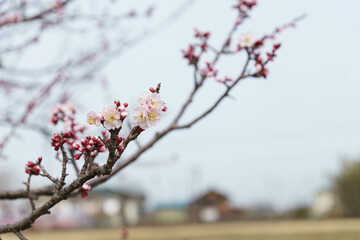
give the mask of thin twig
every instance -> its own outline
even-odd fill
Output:
[[[67,175],[66,171],[67,163],[69,159],[63,145],[64,144],[60,145],[60,147],[63,159],[62,160],[62,171],[60,179],[60,182],[57,187],[57,190],[60,190],[65,184],[65,179]]]
[[[39,175],[47,178],[54,183],[57,184],[59,183],[59,181],[53,177],[45,170],[44,166],[43,166],[40,164],[38,164],[38,165],[42,171],[44,173]]]
[[[26,185],[26,190],[28,194],[28,198],[33,212],[34,210],[35,212],[35,204],[32,197],[30,193],[30,182],[32,174],[30,173],[29,172],[28,179]]]

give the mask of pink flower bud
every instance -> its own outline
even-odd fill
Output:
[[[124,112],[126,111],[120,113],[121,118],[126,118],[128,116],[128,112]]]
[[[89,143],[89,145],[94,145],[94,141],[92,140],[90,140]]]
[[[86,150],[90,150],[91,149],[91,145],[86,145],[86,148],[85,146]]]
[[[80,147],[79,144],[75,143],[74,142],[73,147],[75,150],[79,150]]]
[[[34,167],[35,165],[35,163],[31,161],[28,161],[26,165],[28,167]]]
[[[42,159],[42,156],[39,156],[38,158],[38,162],[41,163]]]
[[[274,50],[277,50],[279,47],[280,49],[281,43],[274,43],[273,46]]]
[[[117,99],[115,99],[114,102],[115,105],[116,103],[116,106],[120,106],[120,101]]]
[[[124,151],[124,146],[120,145],[116,148],[121,152]]]
[[[97,150],[100,152],[105,152],[106,150],[106,148],[105,147],[101,147]]]
[[[125,107],[126,106],[122,105],[117,109],[120,110],[121,112],[125,111]]]
[[[32,171],[34,175],[39,175],[40,174],[40,170],[41,170],[39,166],[34,166],[36,167],[33,167]]]
[[[75,160],[81,159],[79,158],[83,155],[79,153],[80,154],[75,154],[74,157]]]
[[[82,146],[86,146],[87,142],[85,139],[82,139],[80,142]]]
[[[71,137],[71,133],[70,132],[66,132],[63,134],[64,135],[62,136],[67,138]]]
[[[106,131],[105,130],[101,130],[103,131],[101,132],[104,137],[106,135]]]
[[[126,109],[128,107],[128,103],[126,102],[124,102],[123,105]]]
[[[154,93],[155,91],[156,90],[152,87],[150,87],[149,90],[150,92]]]

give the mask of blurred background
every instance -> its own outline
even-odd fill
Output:
[[[274,62],[269,65],[268,79],[249,79],[241,83],[213,114],[190,129],[171,134],[157,144],[133,164],[102,186],[91,191],[87,199],[74,198],[60,204],[54,210],[52,215],[38,221],[35,228],[117,227],[124,223],[128,225],[209,222],[261,219],[356,217],[360,216],[360,112],[356,110],[360,103],[360,80],[357,73],[360,33],[358,11],[360,3],[356,1],[312,1],[260,0],[248,19],[242,24],[237,35],[250,32],[258,38],[300,15],[307,14],[305,19],[278,35],[277,39],[282,45]],[[24,164],[42,154],[46,168],[56,175],[61,167],[50,147],[49,135],[57,129],[48,122],[50,109],[58,102],[72,101],[77,109],[78,122],[85,125],[87,112],[100,110],[116,98],[129,102],[130,108],[136,104],[137,97],[149,87],[162,82],[161,96],[168,108],[160,125],[147,131],[139,139],[141,144],[166,126],[182,105],[193,86],[193,72],[180,52],[193,40],[194,28],[211,32],[210,43],[217,48],[221,45],[236,18],[236,12],[232,8],[235,1],[176,0],[172,1],[115,1],[74,1],[44,20],[1,26],[0,30],[1,136],[12,136],[2,147],[0,166],[0,190],[25,188],[22,183],[27,178],[23,172]],[[20,201],[1,201],[0,224],[18,219],[27,212],[27,206]],[[198,97],[185,117],[189,119],[215,98],[219,86],[213,81]],[[238,71],[243,59],[228,57],[218,67],[221,72],[231,74]],[[28,14],[44,9],[55,1],[26,1]],[[2,17],[20,6],[23,1],[1,1],[0,12]],[[42,180],[36,179],[33,187],[47,185]],[[36,108],[28,112],[28,104],[34,100]],[[100,134],[100,130],[90,126],[90,134]],[[137,150],[133,144],[128,151]]]

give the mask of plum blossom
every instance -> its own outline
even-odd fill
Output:
[[[147,106],[146,105],[142,105],[134,108],[133,113],[133,124],[136,126],[138,126],[143,129],[146,129],[154,125],[156,125],[159,123],[161,115],[161,111],[157,111],[157,109],[151,109]]]
[[[162,112],[166,111],[167,107],[166,107],[164,102],[160,99],[160,95],[156,92],[152,93],[144,93],[140,96],[138,100],[139,106],[135,107],[133,111],[133,117],[132,121],[135,126],[138,126],[143,129],[146,129],[150,127],[159,123],[162,113]]]
[[[113,129],[118,128],[120,127],[122,122],[121,119],[120,113],[117,109],[115,105],[113,105],[109,104],[104,107],[102,115],[104,119],[104,127],[109,130]]]
[[[151,109],[160,109],[162,112],[165,106],[166,107],[164,102],[160,99],[160,95],[158,93],[154,92],[155,93],[150,93],[144,92],[138,99],[138,103],[141,105],[146,105]]]
[[[100,123],[102,116],[100,113],[98,114],[93,111],[90,111],[87,115],[87,122],[91,125],[96,124],[94,125],[99,126],[100,124]]]
[[[127,117],[128,113],[126,110],[127,106],[128,108],[128,103],[125,102],[121,105],[120,101],[117,99],[114,100],[114,106],[113,104],[109,104],[104,107],[102,113],[96,113],[93,111],[88,112],[87,117],[87,122],[91,125],[92,125],[100,126],[100,122],[107,130],[115,129],[116,128],[120,128],[121,125],[123,120]]]
[[[245,48],[245,47],[249,48],[253,47],[255,43],[258,40],[250,33],[245,33],[247,34],[243,34],[239,36],[239,45],[241,48]]]

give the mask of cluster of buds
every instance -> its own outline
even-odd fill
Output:
[[[237,4],[232,7],[238,10],[238,18],[236,22],[237,25],[240,25],[242,22],[242,20],[248,17],[247,11],[251,9],[257,4],[257,0],[239,0]]]
[[[65,132],[63,133],[54,133],[53,137],[51,139],[51,146],[53,146],[55,151],[58,151],[61,145],[68,142],[69,140],[69,139],[73,138],[73,135],[69,132]]]
[[[40,173],[41,168],[38,166],[41,162],[42,161],[42,157],[40,157],[42,156],[38,157],[38,161],[35,163],[32,161],[28,161],[25,166],[25,173],[35,175],[39,175]]]
[[[87,197],[88,195],[88,191],[92,190],[91,189],[91,186],[89,184],[85,183],[84,183],[81,188],[81,196],[83,199]]]
[[[183,58],[185,58],[189,60],[188,64],[190,65],[193,64],[197,64],[198,60],[199,60],[199,56],[195,54],[195,49],[194,45],[189,44],[188,49],[184,50],[182,50],[183,54]]]
[[[260,77],[261,76],[265,78],[267,77],[268,73],[268,68],[265,66],[266,62],[264,62],[262,56],[261,58],[260,53],[256,53],[254,54],[255,60],[255,65],[257,72],[256,76]]]
[[[76,120],[75,117],[76,110],[74,108],[72,103],[68,102],[63,104],[58,104],[54,107],[52,109],[50,115],[51,115],[50,119],[50,123],[51,122],[55,125],[60,121],[64,122],[64,128],[65,132],[67,132],[71,133],[71,138],[67,139],[67,141],[69,149],[72,149],[72,146],[74,142],[78,139],[79,139],[78,133],[82,133],[86,130],[87,126],[79,124]]]
[[[182,50],[183,54],[183,58],[185,58],[189,60],[189,65],[193,64],[196,65],[199,60],[200,56],[200,55],[202,52],[206,52],[208,48],[208,40],[210,36],[210,32],[206,31],[202,32],[195,28],[195,30],[194,37],[199,38],[201,42],[196,44],[189,44],[188,49],[184,50]],[[197,47],[199,47],[201,51],[199,54],[196,54],[195,52]]]
[[[273,61],[276,56],[275,51],[276,53],[277,49],[279,49],[281,45],[280,43],[274,43],[273,46],[273,48],[271,52],[268,52],[266,53],[268,58],[268,61]]]
[[[54,107],[52,109],[50,113],[50,122],[52,122],[55,126],[58,122],[59,121],[65,121],[64,117],[73,117],[76,112],[76,110],[74,108],[72,103],[68,102],[64,104],[58,104]]]
[[[110,104],[106,105],[104,108],[102,113],[95,113],[94,111],[90,111],[87,115],[87,122],[91,125],[92,125],[100,126],[100,122],[104,127],[109,130],[113,129],[120,128],[123,120],[128,116],[128,112],[126,110],[127,106],[128,108],[128,103],[124,102],[126,103],[121,104],[119,100],[117,99],[115,100],[114,101],[114,105]]]
[[[87,126],[83,125],[78,123],[75,118],[66,117],[65,120],[64,125],[64,129],[66,132],[70,132],[72,137],[67,140],[69,141],[67,141],[69,149],[72,149],[72,146],[74,142],[78,139],[79,139],[78,133],[83,133],[87,128]]]
[[[249,9],[253,9],[251,8],[257,5],[257,0],[239,0],[238,3],[233,6],[233,8],[238,9],[239,9],[240,12],[245,12]]]
[[[281,44],[279,43],[274,43],[273,46],[272,50],[273,51],[265,53],[267,54],[267,60],[263,60],[263,59],[260,54],[261,53],[254,53],[255,65],[257,72],[256,76],[261,76],[265,78],[267,77],[268,73],[268,69],[266,66],[266,65],[269,61],[273,61],[276,55],[276,51],[280,48]]]
[[[201,69],[202,73],[207,77],[215,77],[217,74],[218,70],[214,68],[214,66],[210,63],[207,61],[206,62],[207,67],[206,65],[206,67]]]
[[[210,36],[210,32],[208,31],[200,32],[202,31],[199,31],[196,27],[195,30],[194,37],[199,38],[201,41],[201,43],[198,43],[197,46],[199,46],[203,52],[206,52],[208,47],[208,40]]]
[[[80,158],[83,154],[87,156],[92,156],[92,157],[96,156],[98,152],[104,152],[106,149],[104,144],[99,137],[95,136],[91,137],[89,134],[85,139],[81,139],[80,144],[78,143],[74,143],[73,145],[73,149],[78,150],[80,153],[74,155],[74,157],[76,160],[80,159]]]
[[[201,32],[201,30],[200,32],[197,28],[193,29],[195,30],[194,36],[198,38],[199,38],[203,39],[208,40],[210,36],[210,32],[208,31]]]
[[[138,126],[140,129],[138,130],[144,130],[150,127],[159,123],[162,113],[168,109],[165,104],[160,98],[159,91],[159,87],[155,90],[152,88],[149,89],[151,93],[144,92],[138,99],[139,106],[135,107],[133,111],[133,115],[132,122],[134,126]]]

